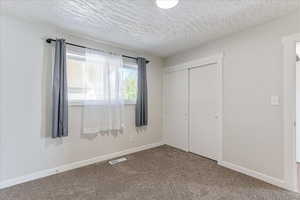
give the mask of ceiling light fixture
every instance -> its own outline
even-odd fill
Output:
[[[169,9],[174,7],[178,4],[179,0],[156,0],[156,3],[159,8],[165,9]]]

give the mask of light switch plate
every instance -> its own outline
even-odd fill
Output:
[[[280,105],[280,103],[279,96],[271,96],[271,105],[276,106]]]

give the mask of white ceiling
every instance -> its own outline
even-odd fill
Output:
[[[300,6],[300,0],[180,0],[179,4],[174,8],[167,10],[163,10],[156,7],[155,0],[0,0],[2,11],[8,14],[44,22],[50,23],[70,31],[86,35],[98,39],[113,42],[139,50],[143,50],[163,57],[168,56],[180,51],[197,46],[200,44],[233,32],[239,31],[251,26],[262,23],[287,14],[299,8]]]

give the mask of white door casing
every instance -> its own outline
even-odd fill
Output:
[[[283,67],[283,120],[284,158],[284,183],[283,187],[289,190],[297,191],[297,175],[296,152],[296,130],[295,126],[296,116],[296,63],[296,43],[300,41],[300,34],[297,34],[285,37],[284,37],[282,41],[283,45],[283,56],[284,60]]]

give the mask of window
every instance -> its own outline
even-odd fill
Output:
[[[85,62],[85,58],[84,54],[76,53],[71,51],[67,51],[67,65],[68,87],[68,97],[70,102],[74,104],[80,104],[84,100],[88,99],[89,100],[93,100],[93,93],[92,91],[93,85],[87,86],[84,84],[83,77],[83,73],[84,69],[87,64],[92,65],[89,63]],[[137,65],[138,64],[124,61],[124,64],[121,73],[122,73],[122,77],[124,81],[123,89],[124,95],[123,93],[125,104],[135,104],[137,96]],[[87,74],[91,84],[95,84],[95,74],[92,70]],[[97,86],[97,87],[101,89],[101,86]],[[86,92],[90,90],[92,92]],[[86,94],[89,94],[87,98]],[[91,66],[88,67],[92,68]]]
[[[137,64],[133,63],[129,64],[130,63],[125,63],[123,68],[123,72],[124,88],[124,95],[125,101],[129,102],[130,103],[136,103],[137,95],[137,75],[138,77],[137,70]]]

